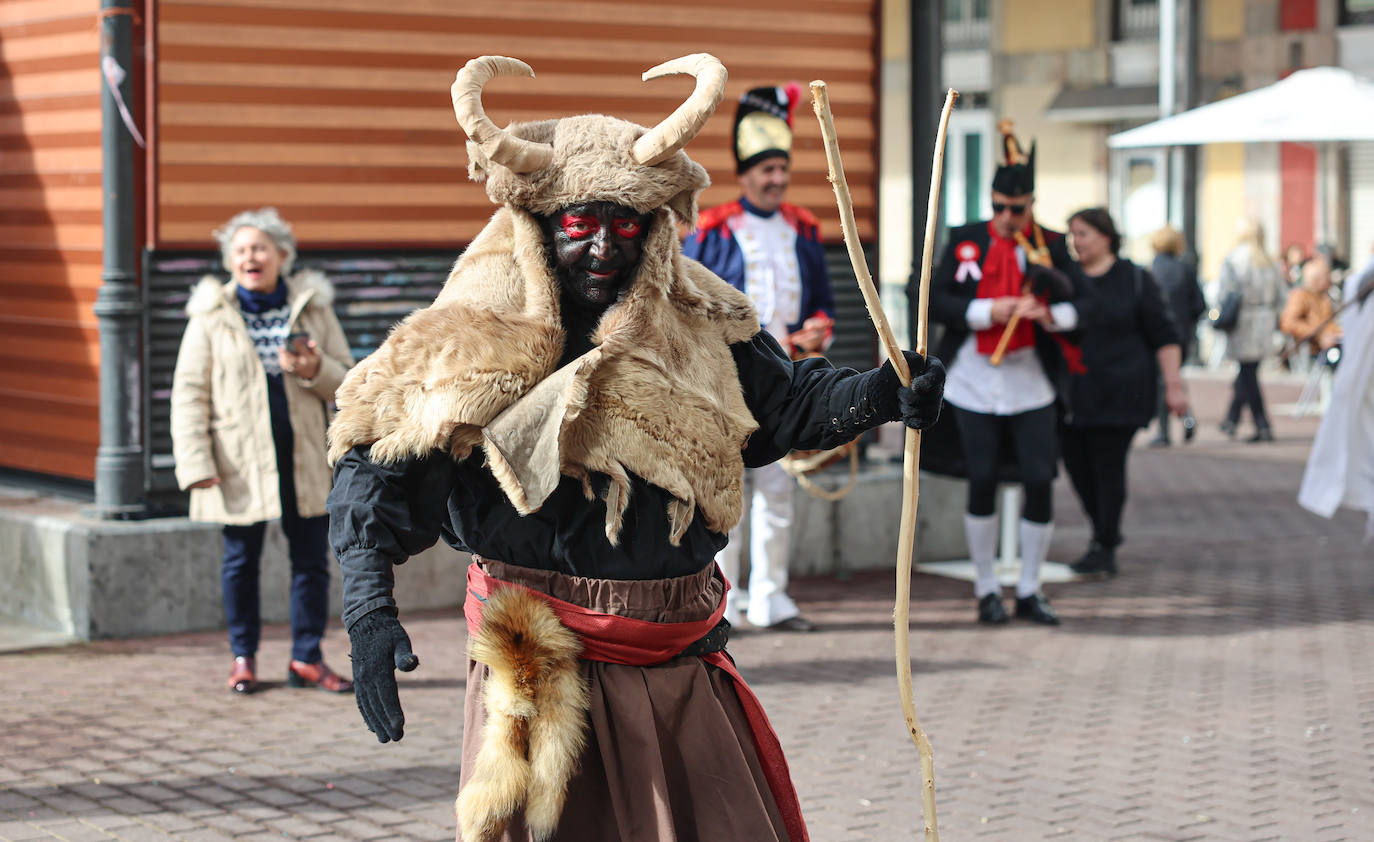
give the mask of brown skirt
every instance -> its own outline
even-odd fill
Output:
[[[730,676],[697,657],[680,657],[650,668],[583,660],[579,664],[590,691],[588,740],[570,784],[563,814],[553,839],[559,842],[612,842],[650,840],[658,842],[789,842],[783,819],[775,803],[755,749],[752,733]],[[710,617],[722,597],[723,585],[711,563],[697,574],[666,580],[632,581],[588,579],[483,560],[481,564],[489,575],[604,613],[657,622],[700,621]],[[485,713],[482,690],[488,667],[469,659],[460,786],[464,785],[481,745]],[[504,842],[533,842],[519,815],[501,838]]]

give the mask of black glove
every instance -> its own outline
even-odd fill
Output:
[[[911,387],[898,386],[897,396],[901,419],[907,427],[918,430],[928,429],[936,423],[940,413],[946,376],[945,367],[939,359],[932,356],[923,357],[916,352],[903,350],[912,378]],[[888,361],[885,366],[892,365]]]
[[[413,671],[420,661],[412,652],[410,639],[400,623],[394,608],[384,607],[372,611],[357,620],[349,630],[355,697],[364,722],[382,743],[403,738],[404,722],[394,670]]]

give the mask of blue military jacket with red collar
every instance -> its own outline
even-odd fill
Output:
[[[730,228],[729,220],[747,212],[762,217],[770,216],[755,208],[742,197],[736,201],[715,207],[700,214],[697,228],[687,236],[683,244],[683,255],[698,261],[734,287],[747,293],[744,255]],[[788,326],[788,331],[797,331],[805,320],[821,312],[834,319],[835,308],[823,247],[819,240],[819,222],[813,214],[795,205],[783,203],[777,212],[797,231],[796,250],[802,290],[799,321]]]

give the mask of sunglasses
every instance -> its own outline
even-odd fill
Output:
[[[1008,211],[1013,215],[1019,215],[1026,212],[1029,208],[1029,204],[1014,204],[994,202],[991,205],[994,215],[1000,214],[1004,211]]]

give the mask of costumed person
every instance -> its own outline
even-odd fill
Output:
[[[1025,156],[1005,120],[1001,123],[1006,161],[997,168],[990,188],[994,218],[953,229],[930,287],[929,310],[930,323],[944,326],[935,356],[950,362],[945,399],[953,411],[923,439],[922,469],[968,477],[965,534],[976,574],[977,621],[994,625],[1008,622],[994,565],[1000,531],[995,511],[998,481],[1019,481],[1025,494],[1018,529],[1021,563],[1015,606],[1016,617],[1053,626],[1060,621],[1040,588],[1040,572],[1053,532],[1052,483],[1057,470],[1057,415],[1066,405],[1069,373],[1081,369],[1078,343],[1092,307],[1091,291],[1068,275],[1072,265],[1063,236],[1034,222],[1034,146]],[[907,290],[910,303],[917,301],[919,278],[913,276]],[[1000,464],[1005,448],[1014,451],[1014,466]],[[961,465],[947,458],[956,451],[964,457]]]
[[[1155,411],[1157,384],[1162,384],[1163,402],[1179,418],[1189,411],[1187,392],[1182,376],[1179,331],[1163,293],[1150,272],[1119,256],[1121,237],[1107,209],[1099,207],[1078,211],[1069,218],[1069,228],[1082,282],[1094,290],[1097,315],[1083,332],[1082,349],[1085,372],[1071,376],[1069,412],[1062,427],[1061,448],[1063,463],[1093,530],[1087,552],[1070,567],[1075,573],[1110,576],[1117,573],[1116,548],[1122,543],[1121,522],[1127,496],[1127,462],[1135,432],[1148,425]]]
[[[784,201],[790,178],[793,115],[801,93],[795,82],[785,87],[760,87],[744,93],[736,107],[733,150],[742,198],[701,213],[697,229],[685,238],[683,252],[750,297],[762,326],[793,358],[822,353],[832,338],[834,303],[817,219],[804,209]],[[750,572],[747,591],[739,586],[743,522],[730,532],[730,542],[716,558],[732,588],[727,598],[726,619],[736,624],[742,615],[754,627],[791,631],[815,630],[787,593],[795,484],[790,474],[777,462],[746,471],[746,490],[752,490],[749,523]]]
[[[890,365],[861,374],[814,359],[794,363],[760,322],[748,297],[681,253],[677,226],[692,223],[708,175],[681,150],[712,114],[723,92],[727,71],[710,55],[696,54],[654,68],[644,78],[689,72],[697,87],[676,113],[650,130],[606,115],[584,115],[497,128],[484,113],[481,88],[492,77],[533,75],[525,63],[494,55],[471,60],[451,89],[457,119],[469,137],[470,175],[500,207],[457,262],[435,303],[408,316],[342,385],[330,449],[337,481],[329,503],[332,542],[344,574],[344,623],[349,629],[359,710],[380,742],[401,739],[405,731],[395,672],[417,666],[393,596],[394,567],[440,539],[471,555],[465,608],[470,636],[458,818],[460,840],[807,839],[805,827],[778,739],[726,653],[725,583],[713,559],[741,514],[743,468],[771,463],[793,448],[834,445],[890,419],[924,428],[937,417],[944,367],[908,351],[917,379],[902,389]]]
[[[1374,258],[1373,254],[1361,269],[1346,278],[1340,321],[1343,330],[1340,361],[1335,372],[1331,398],[1315,436],[1300,488],[1298,502],[1306,509],[1327,518],[1332,518],[1339,507],[1368,512],[1366,541],[1374,540],[1374,387],[1374,303],[1370,300],[1374,285]]]
[[[332,480],[325,450],[326,423],[335,394],[353,360],[344,332],[332,308],[334,289],[322,274],[309,269],[290,275],[297,250],[292,230],[273,207],[239,213],[215,233],[229,282],[206,275],[194,289],[187,305],[188,323],[180,345],[172,383],[170,424],[178,485],[190,492],[189,519],[223,524],[222,594],[233,661],[227,686],[236,693],[249,694],[259,689],[256,657],[261,631],[259,570],[267,521],[279,518],[288,543],[291,568],[290,609],[292,652],[287,671],[287,685],[347,693],[353,684],[327,667],[320,648],[328,620],[329,579],[328,528],[325,506]]]

